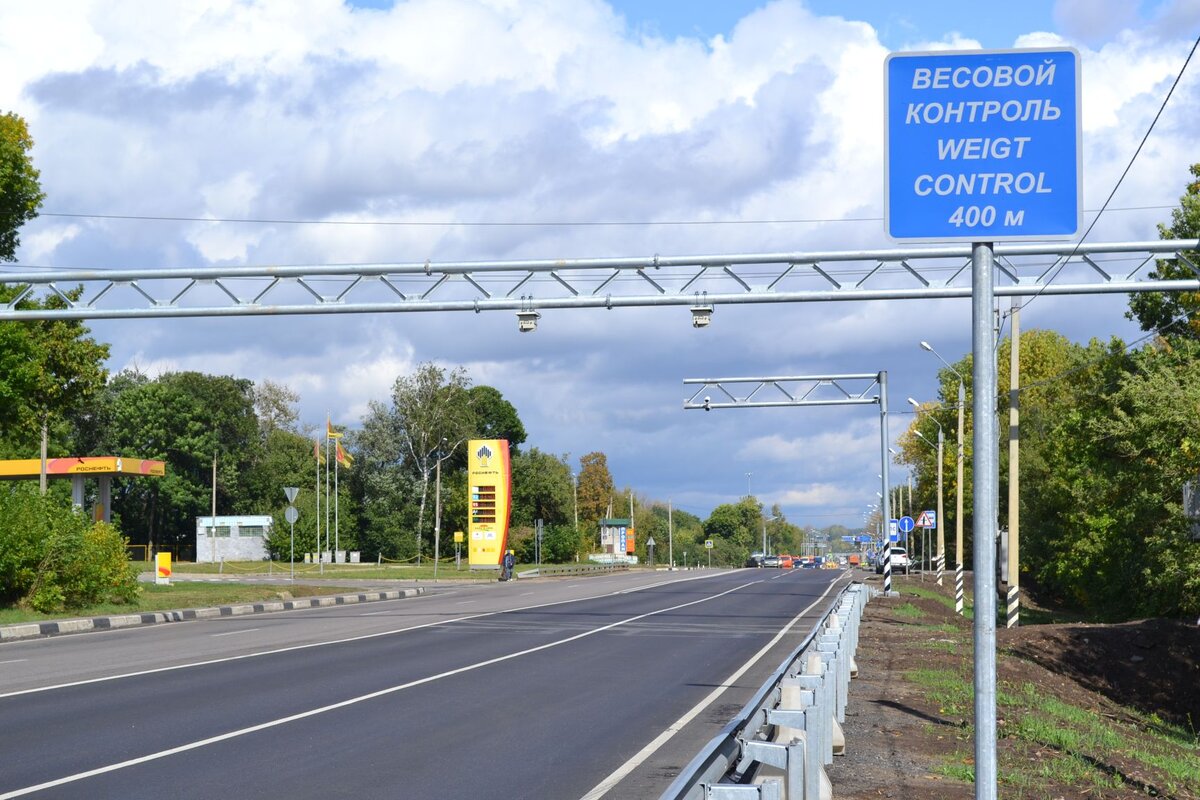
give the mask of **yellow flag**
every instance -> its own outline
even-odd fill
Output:
[[[338,439],[342,437],[343,433],[335,430],[333,427],[329,417],[327,415],[327,438],[332,439]]]
[[[339,441],[335,443],[335,451],[337,462],[341,465],[348,468],[350,467],[353,461],[352,456],[343,449]]]
[[[318,464],[324,464],[326,460],[321,448],[319,440],[314,442],[314,455]]]

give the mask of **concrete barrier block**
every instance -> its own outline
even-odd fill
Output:
[[[90,619],[75,619],[61,620],[57,622],[58,632],[61,633],[87,631],[95,629],[94,622]]]
[[[0,639],[5,641],[26,638],[33,638],[41,635],[40,625],[36,623],[30,624],[21,624],[6,626],[0,629]]]

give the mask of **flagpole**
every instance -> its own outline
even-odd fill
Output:
[[[340,458],[335,458],[334,469],[334,518],[335,522],[334,527],[335,534],[334,541],[334,560],[336,560],[339,549],[339,534],[338,511],[339,506],[338,487],[338,474],[340,463]],[[340,441],[337,444],[338,455],[340,455]]]
[[[320,534],[321,530],[320,521],[321,496],[320,489],[320,443],[319,439],[314,442],[314,457],[316,476],[315,484],[316,506],[316,536],[315,545],[316,555],[318,556],[319,572],[323,572],[323,565],[320,565],[320,541],[321,543]]]
[[[326,493],[325,524],[325,544],[324,551],[328,553],[329,545],[330,509],[329,495],[330,487],[330,473],[329,460],[330,456],[329,443],[330,443],[329,430],[330,426],[328,414],[327,417],[327,432],[325,444],[326,466]]]

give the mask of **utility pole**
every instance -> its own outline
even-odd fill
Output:
[[[669,498],[668,505],[668,521],[669,543],[669,565],[672,569],[674,567],[673,554],[673,527],[672,506],[672,502]]]
[[[209,537],[210,543],[211,561],[215,564],[217,560],[216,551],[216,496],[217,474],[217,450],[214,450],[212,466],[211,514],[210,521]]]
[[[437,452],[435,488],[435,513],[434,536],[434,557],[433,578],[436,583],[437,578],[438,564],[440,558],[441,497],[440,467],[443,459],[442,449],[447,443],[447,438],[442,438]]]
[[[1007,627],[1011,628],[1019,626],[1020,595],[1019,590],[1019,388],[1020,382],[1019,377],[1020,305],[1014,301],[1011,312],[1010,378],[1009,451],[1008,521],[1009,541],[1008,554]]]

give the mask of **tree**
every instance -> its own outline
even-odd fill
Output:
[[[253,389],[253,399],[255,412],[258,419],[261,434],[264,440],[271,431],[279,430],[299,433],[298,427],[299,413],[296,406],[300,399],[299,394],[287,386],[265,379]]]
[[[613,497],[614,487],[613,480],[608,468],[605,453],[596,451],[580,457],[580,469],[578,477],[578,508],[581,525],[585,530],[598,531],[598,523],[605,515]]]
[[[253,410],[252,384],[249,380],[190,372],[166,373],[153,381],[137,374],[119,376],[120,391],[113,397],[113,427],[110,437],[117,455],[165,460],[167,473],[161,478],[118,479],[114,484],[113,509],[120,514],[124,528],[135,542],[187,545],[194,541],[195,518],[211,514],[212,462],[215,453],[218,457],[218,509],[242,514],[256,509],[246,493],[245,477],[259,453],[258,423]]]
[[[704,532],[709,538],[723,540],[732,544],[737,559],[741,560],[748,556],[761,534],[761,528],[763,521],[761,505],[754,497],[743,497],[737,504],[723,504],[715,507],[704,525]]]
[[[512,456],[512,506],[511,519],[513,525],[533,526],[535,519],[542,519],[545,525],[571,524],[573,519],[573,489],[569,468],[565,457],[557,457],[533,447],[526,453],[517,453]]]
[[[507,440],[514,455],[518,450],[520,445],[526,441],[527,435],[516,409],[511,403],[504,399],[501,393],[492,386],[479,385],[469,388],[470,405],[475,416],[475,433],[477,438]]]
[[[30,454],[43,432],[49,437],[51,426],[84,416],[96,396],[103,390],[107,377],[104,365],[110,349],[89,336],[89,328],[74,320],[0,321],[0,449],[9,454]],[[22,300],[16,305],[22,309],[66,307],[63,298],[53,297],[44,301]],[[0,284],[0,302],[10,302],[21,289]],[[55,430],[55,443],[62,449],[70,440],[69,429]],[[66,294],[76,300],[81,290],[76,289]]]
[[[35,218],[45,196],[39,184],[40,173],[33,166],[29,153],[34,143],[24,120],[12,112],[0,115],[0,261],[16,261],[16,252],[20,244],[19,229],[28,221]]]
[[[1126,317],[1136,318],[1143,330],[1161,330],[1164,335],[1200,339],[1200,294],[1191,292],[1153,293],[1148,292],[1130,295],[1130,310]],[[1193,179],[1187,186],[1178,208],[1172,211],[1172,222],[1170,226],[1159,225],[1160,239],[1194,239],[1200,237],[1200,163],[1191,165],[1189,170]],[[1195,274],[1189,265],[1177,260],[1159,259],[1149,277],[1153,279],[1195,279]],[[1198,254],[1193,251],[1183,254],[1193,265],[1198,263]]]
[[[471,381],[463,368],[448,370],[429,362],[419,365],[411,375],[398,377],[393,386],[390,407],[373,402],[364,425],[364,459],[371,465],[386,468],[385,486],[359,485],[363,492],[364,510],[392,533],[398,533],[396,515],[384,518],[374,516],[385,509],[378,491],[401,489],[400,473],[405,472],[416,479],[419,502],[415,523],[416,553],[421,558],[423,534],[431,483],[437,466],[451,457],[476,429],[469,390]]]

